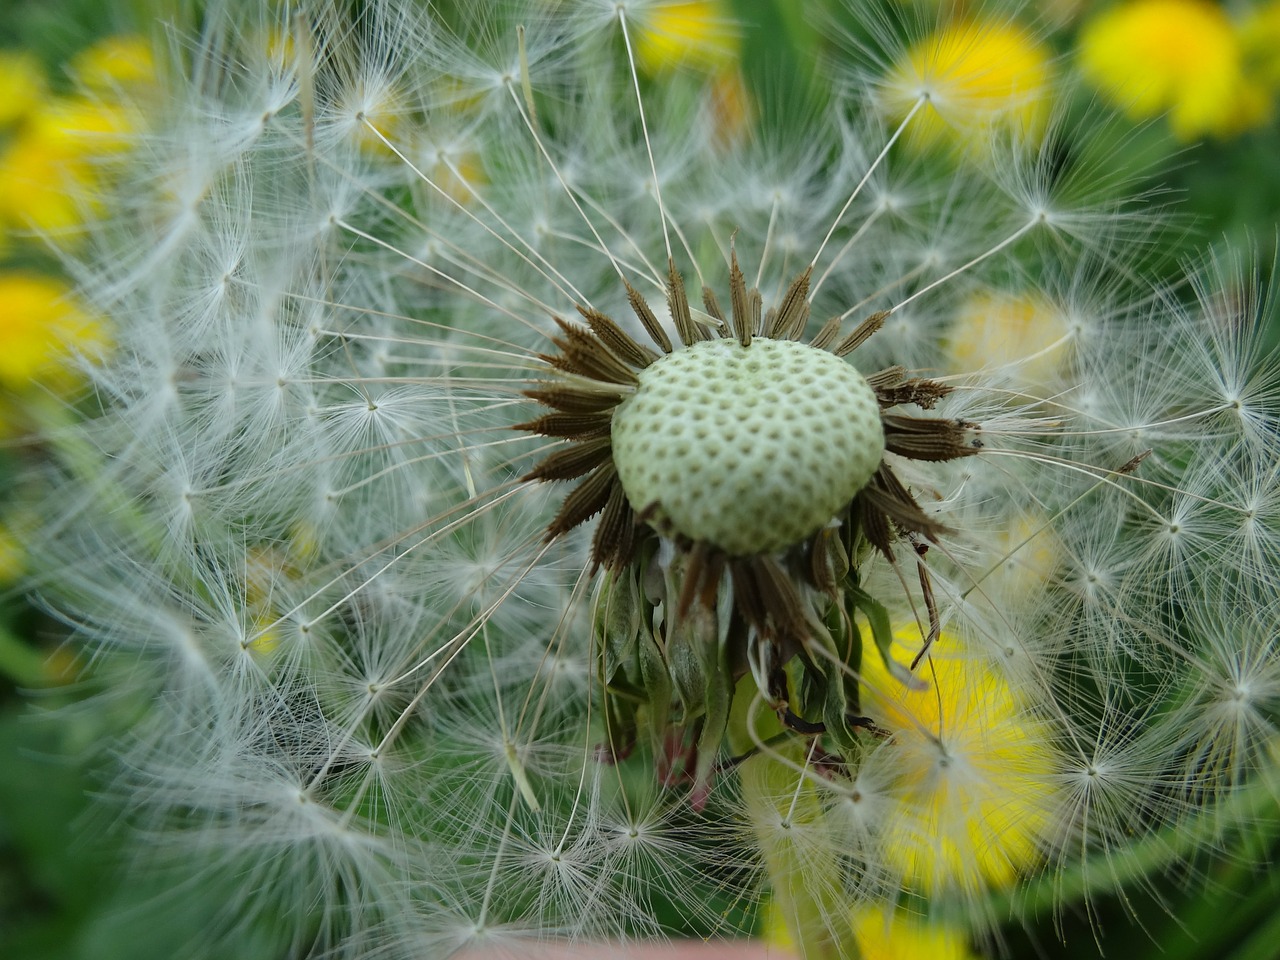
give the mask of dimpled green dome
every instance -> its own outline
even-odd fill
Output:
[[[734,338],[703,341],[656,360],[639,374],[639,387],[614,410],[611,454],[631,505],[664,532],[705,541],[734,556],[776,552],[796,544],[826,525],[868,481],[883,458],[884,438],[877,399],[864,377],[845,361],[821,349],[793,341],[756,338],[746,348]]]

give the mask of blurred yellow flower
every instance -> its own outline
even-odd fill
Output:
[[[943,634],[916,675],[924,683],[911,688],[892,677],[879,656],[862,657],[863,711],[891,736],[884,748],[894,779],[895,809],[886,822],[885,856],[902,872],[905,882],[923,893],[948,887],[974,891],[986,885],[1006,886],[1040,857],[1036,840],[1046,824],[1054,752],[1045,727],[1029,717],[1014,690],[994,666],[966,650],[959,637]],[[922,644],[915,625],[895,631],[895,657],[908,664]]]
[[[1240,33],[1247,73],[1272,88],[1280,88],[1280,0],[1273,0],[1254,9],[1241,25]]]
[[[1064,550],[1050,519],[1041,512],[1032,510],[1017,516],[991,534],[992,542],[1002,560],[984,576],[979,585],[984,595],[990,598],[1010,597],[1029,598],[1047,587],[1060,569]]]
[[[117,35],[107,37],[79,52],[71,61],[70,74],[85,88],[96,91],[108,91],[123,87],[142,87],[156,82],[155,65],[149,41],[137,35]]]
[[[966,21],[948,25],[911,47],[884,79],[884,103],[890,114],[901,122],[924,97],[925,102],[908,126],[907,141],[922,147],[950,146],[968,151],[984,149],[993,133],[1001,133],[1032,141],[1042,138],[1050,112],[1051,73],[1049,55],[1030,30],[1009,22]]]
[[[40,63],[32,54],[22,51],[0,50],[0,127],[9,127],[23,119],[43,98],[45,91],[45,78]]]
[[[58,235],[63,242],[73,239],[87,212],[94,209],[101,182],[111,160],[125,152],[141,122],[141,113],[121,93],[128,89],[130,98],[138,89],[155,83],[155,68],[146,42],[134,36],[109,37],[80,52],[70,65],[70,72],[81,86],[82,94],[64,97],[46,95],[36,65],[11,63],[14,72],[8,77],[0,63],[0,98],[5,94],[7,80],[23,90],[0,101],[0,111],[21,109],[20,120],[0,155],[0,229],[31,229]]]
[[[738,36],[722,0],[690,0],[690,2],[662,2],[645,11],[635,36],[636,58],[641,68],[650,74],[685,66],[709,73],[714,73],[735,66],[738,55]]]
[[[32,228],[48,232],[66,232],[82,224],[86,210],[92,209],[105,162],[128,148],[130,133],[137,128],[137,117],[126,107],[78,98],[54,98],[32,113],[0,157],[0,223],[19,228]]]
[[[469,153],[437,161],[432,172],[432,180],[446,196],[461,204],[470,203],[476,196],[476,188],[485,186],[487,179],[482,159],[473,153]]]
[[[4,313],[0,327],[0,387],[21,392],[37,381],[57,387],[74,381],[74,374],[67,362],[75,355],[98,356],[108,347],[108,336],[103,323],[78,302],[64,283],[54,278],[25,273],[0,274],[0,312]]]
[[[954,371],[1001,370],[1016,384],[1037,385],[1041,390],[1061,379],[1070,355],[1070,327],[1064,312],[1042,296],[1032,293],[1015,293],[992,290],[970,295],[959,307],[948,338],[948,351]]]
[[[249,623],[250,632],[243,648],[260,657],[269,657],[277,651],[281,641],[281,635],[278,625],[279,615],[272,602],[272,585],[277,583],[287,563],[281,552],[270,547],[250,548],[246,557],[245,574],[245,600],[247,610],[251,612]]]
[[[1237,30],[1221,6],[1199,0],[1138,0],[1109,9],[1084,27],[1079,38],[1079,62],[1085,77],[1134,119],[1144,119],[1167,113],[1172,131],[1179,139],[1190,140],[1205,135],[1226,137],[1263,122],[1270,107],[1263,87],[1246,76],[1243,47]]]
[[[852,929],[860,960],[978,960],[969,948],[966,935],[948,927],[929,923],[924,919],[890,907],[883,910],[862,906],[852,910]],[[765,912],[763,923],[763,938],[768,945],[783,951],[795,952],[794,940],[777,905],[771,902]]]
[[[855,934],[860,950],[860,960],[978,960],[969,948],[967,937],[964,933],[891,908],[884,911],[864,908],[855,911]]]

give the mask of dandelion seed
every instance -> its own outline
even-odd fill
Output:
[[[922,148],[944,145],[979,151],[993,133],[1003,132],[1034,141],[1043,135],[1049,116],[1050,63],[1048,54],[1028,29],[1013,23],[973,21],[949,24],[912,46],[885,79],[882,96],[889,111],[901,118],[923,97],[926,103],[920,121],[912,126],[908,138]]]

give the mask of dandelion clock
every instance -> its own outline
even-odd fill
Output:
[[[86,367],[82,415],[53,426],[35,588],[103,682],[84,707],[127,717],[103,751],[111,783],[100,802],[128,831],[136,875],[167,878],[151,909],[198,895],[210,916],[189,954],[340,957],[552,956],[569,947],[622,956],[638,942],[768,935],[801,957],[855,957],[914,939],[998,952],[1010,911],[1069,910],[1123,881],[1227,848],[1273,803],[1277,696],[1277,376],[1260,331],[1275,307],[1253,279],[1206,260],[1183,285],[1144,280],[1140,260],[1159,232],[1159,210],[1122,195],[1089,143],[1054,110],[1055,65],[1033,27],[993,9],[955,17],[857,1],[826,12],[812,88],[773,82],[758,53],[761,26],[711,2],[425,4],[380,0],[366,5],[213,3],[165,28],[160,46],[169,76],[70,263],[80,299],[109,324],[113,349]]]

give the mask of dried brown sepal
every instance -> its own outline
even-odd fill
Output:
[[[731,250],[730,291],[733,331],[740,344],[745,347],[749,346],[753,335],[758,331],[751,313],[745,279],[736,256],[736,250]]]
[[[768,636],[775,632],[771,627],[771,611],[780,605],[778,600],[768,595],[777,591],[772,585],[773,579],[765,568],[761,557],[743,557],[730,562],[731,577],[733,581],[735,602],[741,602],[741,610],[750,625],[759,633]]]
[[[521,479],[525,481],[550,481],[575,479],[585,474],[606,461],[611,461],[611,442],[609,437],[580,441],[550,455]]]
[[[691,312],[682,277],[676,269],[674,260],[669,259],[669,267],[667,297],[669,311],[681,341],[687,346],[710,338],[709,333],[693,321]]]
[[[784,650],[784,659],[801,646],[809,631],[809,625],[803,610],[803,604],[794,582],[771,556],[761,555],[746,560],[764,617],[763,621],[754,625],[760,633],[779,641]]]
[[[905,367],[898,365],[894,365],[869,374],[866,378],[868,383],[879,397],[887,391],[902,383],[906,375]],[[881,404],[882,408],[886,405],[882,399]]]
[[[939,399],[953,392],[954,387],[933,380],[921,378],[911,378],[878,390],[877,397],[882,408],[903,404],[913,404],[924,409],[932,409]]]
[[[578,311],[584,318],[597,338],[617,357],[634,368],[644,369],[659,356],[651,350],[638,343],[609,317],[596,309],[577,305]]]
[[[790,284],[779,307],[773,327],[777,333],[766,334],[780,339],[797,340],[801,336],[807,324],[810,312],[810,306],[807,296],[813,268],[809,266]]]
[[[839,333],[841,326],[841,318],[837,315],[828,320],[810,342],[810,345],[817,349],[829,350]]]
[[[705,285],[702,289],[702,296],[704,308],[707,314],[716,322],[718,335],[726,338],[729,334],[729,326],[714,290]]]
[[[764,328],[762,316],[763,300],[761,293],[757,288],[753,287],[747,291],[748,307],[748,316],[751,332],[758,336]]]
[[[636,516],[620,483],[616,483],[611,488],[592,542],[591,556],[594,564],[614,573],[621,571],[631,562],[636,540]]]
[[[612,410],[623,399],[624,394],[607,389],[595,390],[560,384],[548,384],[524,391],[525,396],[545,406],[567,413],[587,414]]]
[[[599,465],[567,495],[559,511],[548,527],[545,535],[547,542],[555,539],[604,509],[610,497],[613,486],[618,485],[616,469],[611,460]]]
[[[883,461],[867,486],[858,494],[858,499],[884,514],[887,519],[900,530],[906,533],[915,533],[935,542],[938,536],[947,532],[947,528],[924,513],[915,499],[888,465]],[[877,541],[870,541],[887,556],[892,556],[891,551]]]
[[[664,354],[670,354],[673,350],[673,344],[645,299],[631,284],[624,279],[628,301],[637,317],[651,338]]]
[[[580,440],[609,435],[612,419],[609,413],[568,413],[558,412],[544,415],[532,421],[515,425],[514,429],[521,430],[549,437]]]
[[[883,326],[890,313],[889,311],[879,311],[867,317],[832,351],[836,356],[843,357],[851,353],[859,347]]]
[[[829,527],[818,531],[810,540],[808,562],[809,576],[814,587],[822,592],[833,594],[850,571],[850,563],[848,555],[837,529]]]
[[[767,612],[762,598],[755,588],[755,577],[751,558],[730,558],[727,564],[732,586],[735,607],[747,623],[759,631],[767,621]]]
[[[888,517],[884,510],[880,509],[873,498],[867,496],[867,488],[863,489],[854,500],[853,507],[861,534],[870,545],[885,557],[893,559],[892,544],[895,538],[893,530]]]
[[[776,307],[771,307],[764,312],[761,331],[761,336],[772,339],[777,338],[776,332],[778,313]]]
[[[552,339],[562,352],[557,355],[541,355],[542,359],[553,366],[566,372],[605,382],[633,386],[639,382],[633,369],[615,355],[599,340],[586,330],[574,326],[556,316],[555,320],[564,335]]]
[[[972,430],[969,424],[951,419],[923,418],[892,414],[882,414],[881,420],[884,429],[886,449],[896,454],[922,461],[941,462],[979,453],[979,449],[972,446]]]
[[[688,551],[683,581],[676,606],[676,621],[685,619],[696,600],[704,609],[713,609],[725,563],[724,555],[704,542],[695,542]]]

